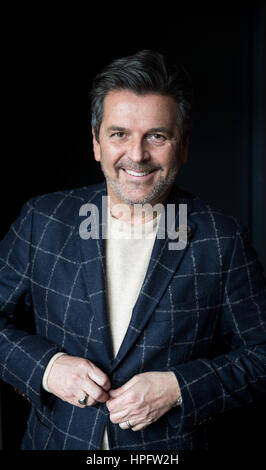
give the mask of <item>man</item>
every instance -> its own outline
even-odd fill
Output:
[[[105,178],[103,184],[39,196],[28,201],[0,246],[1,304],[1,331],[0,335],[1,377],[25,394],[31,401],[32,407],[22,445],[22,449],[99,449],[170,450],[207,448],[206,430],[209,419],[218,414],[249,403],[264,396],[266,385],[266,293],[264,277],[255,254],[248,241],[245,229],[234,219],[208,206],[198,198],[177,188],[174,182],[180,166],[186,161],[192,113],[192,93],[190,81],[182,67],[169,67],[164,57],[151,51],[142,51],[134,55],[115,61],[95,78],[92,90],[92,124],[94,156],[101,165]],[[184,236],[186,242],[182,249],[170,249],[171,234],[167,229],[165,237],[159,236],[172,218],[167,209],[175,206],[174,229],[179,240]],[[15,325],[17,316],[29,315],[34,311],[35,331],[32,335]],[[187,229],[182,231],[179,207],[182,203],[187,209]]]

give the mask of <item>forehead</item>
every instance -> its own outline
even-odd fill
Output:
[[[143,95],[139,95],[127,90],[116,90],[108,93],[104,101],[104,109],[103,124],[120,124],[126,125],[125,120],[132,124],[137,123],[140,125],[146,123],[158,125],[160,120],[161,125],[166,124],[176,123],[177,104],[172,96],[150,93]],[[124,121],[123,123],[113,122],[117,120]]]

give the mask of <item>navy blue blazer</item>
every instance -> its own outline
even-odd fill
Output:
[[[187,204],[190,235],[187,245],[183,250],[169,251],[167,239],[156,239],[145,279],[132,314],[131,321],[117,356],[113,358],[106,304],[104,239],[82,239],[78,227],[84,218],[79,215],[80,206],[89,202],[98,206],[100,215],[102,210],[102,196],[106,194],[106,184],[102,184],[42,195],[28,201],[0,245],[0,377],[26,395],[30,400],[32,405],[21,449],[100,449],[104,429],[107,424],[110,448],[116,450],[162,450],[203,449],[207,447],[206,426],[212,417],[235,407],[243,406],[266,395],[266,287],[261,267],[249,243],[246,230],[233,218],[209,206],[196,197],[174,187],[167,202]],[[121,430],[119,426],[110,422],[106,404],[100,404],[82,409],[62,401],[42,388],[43,373],[51,357],[59,351],[89,359],[109,375],[113,388],[120,386],[136,374],[149,371],[174,371],[181,387],[183,407],[175,407],[143,431]],[[34,314],[34,331],[27,331],[25,326]]]

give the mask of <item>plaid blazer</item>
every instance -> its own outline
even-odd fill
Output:
[[[207,205],[198,198],[174,187],[167,202],[187,204],[190,237],[184,250],[169,251],[167,239],[156,239],[147,272],[128,329],[117,356],[113,359],[105,296],[105,252],[103,238],[85,240],[79,236],[79,226],[83,219],[79,214],[80,206],[89,202],[96,204],[101,215],[102,196],[106,194],[106,183],[42,195],[28,201],[0,245],[0,377],[26,395],[30,400],[32,405],[21,449],[100,449],[104,429],[107,425],[110,449],[135,450],[160,450],[203,449],[207,447],[206,427],[210,418],[227,410],[247,404],[264,396],[266,387],[266,288],[261,267],[248,241],[247,232],[235,219]],[[175,407],[143,431],[121,430],[119,426],[111,423],[106,405],[100,404],[82,409],[62,401],[42,388],[42,379],[47,363],[54,354],[61,351],[89,359],[109,375],[113,388],[120,386],[136,374],[149,371],[174,371],[181,387],[183,407]],[[34,330],[26,330],[33,316]]]

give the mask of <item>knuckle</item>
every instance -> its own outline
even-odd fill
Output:
[[[103,387],[104,385],[105,380],[104,376],[98,373],[97,376],[97,382],[99,386]]]
[[[135,403],[137,402],[139,398],[139,394],[135,391],[132,391],[129,395],[129,402],[131,403]]]
[[[107,389],[105,388],[109,388],[110,385],[108,377],[106,375],[102,375],[104,376],[99,377],[100,384],[103,388]]]
[[[88,361],[86,359],[82,358],[81,357],[78,363],[78,370],[83,373],[88,369]]]
[[[110,418],[111,422],[114,424],[117,422],[112,414],[111,413]]]
[[[67,385],[69,388],[72,387],[73,384],[77,384],[76,383],[79,378],[80,377],[78,372],[76,371],[71,371],[71,372],[67,378],[66,377],[67,381]]]

